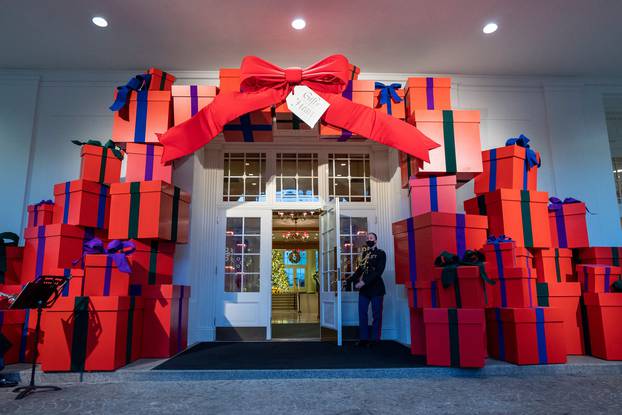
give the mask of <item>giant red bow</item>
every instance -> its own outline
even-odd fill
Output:
[[[207,143],[222,131],[225,125],[242,115],[281,103],[295,85],[307,85],[331,104],[322,118],[326,123],[398,149],[422,160],[429,161],[428,151],[440,145],[427,137],[412,125],[343,98],[341,94],[348,81],[349,66],[347,58],[342,55],[332,55],[304,69],[296,68],[284,69],[254,56],[248,56],[243,59],[241,66],[241,92],[233,92],[220,94],[207,106],[189,120],[169,130],[158,138],[164,146],[163,164],[192,153]]]

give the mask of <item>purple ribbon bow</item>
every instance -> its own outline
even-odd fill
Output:
[[[550,197],[549,200],[550,204],[548,206],[548,210],[550,211],[554,211],[561,210],[564,204],[571,204],[582,203],[582,201],[572,198],[573,197],[565,198],[562,202],[562,200],[556,197]]]
[[[104,248],[103,243],[99,238],[94,238],[84,243],[84,254],[105,254],[112,258],[119,271],[126,273],[131,273],[131,268],[127,260],[127,256],[136,250],[135,244],[130,241],[113,240],[109,242],[106,248]]]
[[[487,239],[487,244],[492,244],[499,243],[510,242],[514,241],[511,238],[504,235],[500,235],[497,237],[493,235],[490,235]]]

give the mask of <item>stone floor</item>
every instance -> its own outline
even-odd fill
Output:
[[[242,414],[288,414],[292,413],[353,414],[389,413],[394,414],[433,413],[454,414],[477,413],[500,414],[581,414],[622,413],[619,375],[548,375],[517,377],[500,376],[479,378],[461,377],[440,377],[408,379],[295,379],[180,381],[157,381],[102,383],[77,383],[63,384],[61,392],[46,392],[33,395],[21,401],[13,401],[14,394],[8,389],[0,389],[0,413],[5,414],[116,414],[219,414],[223,413]]]

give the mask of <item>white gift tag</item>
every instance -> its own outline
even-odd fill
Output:
[[[286,98],[288,109],[310,127],[313,128],[328,108],[330,104],[316,93],[309,87],[302,85],[296,85],[293,90]]]

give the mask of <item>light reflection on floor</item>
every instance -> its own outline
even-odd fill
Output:
[[[319,323],[319,318],[317,313],[299,313],[296,311],[272,310],[272,324],[278,324],[301,323]]]

